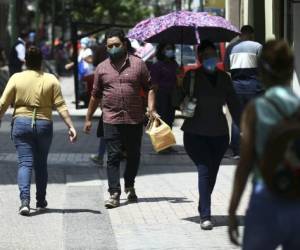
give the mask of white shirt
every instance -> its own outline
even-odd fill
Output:
[[[25,41],[20,38],[17,39],[22,43],[20,43],[15,47],[16,53],[17,51],[17,56],[19,60],[24,62],[25,60],[25,54],[26,50],[25,45]]]

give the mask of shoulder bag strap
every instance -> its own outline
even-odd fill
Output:
[[[270,98],[265,96],[266,97],[264,97],[267,102],[273,106],[278,113],[284,118],[288,118],[288,117],[285,113],[280,107],[274,100]]]
[[[190,84],[189,97],[193,97],[194,93],[195,84],[196,72],[195,70],[191,70],[190,80]]]

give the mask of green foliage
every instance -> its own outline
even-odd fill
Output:
[[[74,0],[73,5],[72,16],[74,20],[81,21],[101,22],[105,22],[115,24],[134,24],[139,21],[148,17],[149,17],[151,12],[148,6],[144,6],[143,1],[137,0],[102,0],[98,1]]]

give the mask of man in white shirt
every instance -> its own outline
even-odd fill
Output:
[[[10,76],[14,74],[15,73],[20,72],[22,71],[22,67],[25,62],[26,42],[28,38],[28,34],[24,32],[22,32],[18,38],[16,42],[13,46],[10,52],[9,59],[9,68]]]

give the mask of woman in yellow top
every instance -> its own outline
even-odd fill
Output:
[[[48,178],[47,167],[47,159],[53,135],[52,110],[54,107],[63,119],[69,130],[69,138],[72,143],[76,140],[77,134],[70,117],[64,100],[62,96],[61,89],[58,80],[51,74],[45,73],[41,71],[42,59],[42,55],[40,50],[33,46],[28,49],[25,56],[27,69],[23,72],[14,74],[9,80],[0,100],[0,120],[11,103],[14,107],[12,127],[12,137],[17,151],[19,168],[18,173],[18,182],[20,193],[21,206],[18,212],[22,215],[29,215],[30,211],[30,188],[32,169],[34,166],[36,179],[36,204],[37,210],[45,209],[47,205],[46,196],[46,190]]]

